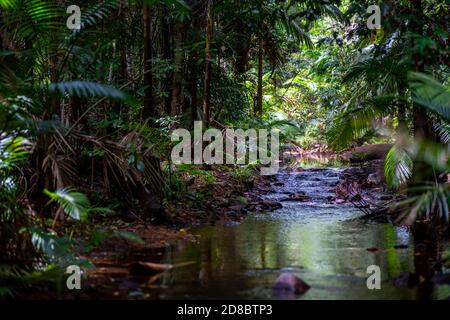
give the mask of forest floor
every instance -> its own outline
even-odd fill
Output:
[[[113,218],[103,222],[109,229],[121,232],[128,232],[136,234],[142,239],[144,243],[138,243],[117,237],[106,240],[101,246],[92,253],[93,257],[99,254],[119,255],[123,252],[133,249],[151,249],[160,248],[172,245],[180,241],[196,241],[196,238],[187,231],[190,228],[206,224],[237,222],[241,221],[249,212],[269,212],[281,207],[279,203],[261,199],[262,194],[273,191],[270,185],[271,178],[254,173],[243,181],[238,181],[229,171],[218,168],[212,168],[207,173],[214,177],[214,183],[205,183],[199,180],[194,182],[190,181],[189,194],[165,207],[172,217],[172,222],[154,223],[137,216],[133,219],[119,220]],[[190,194],[195,194],[202,198],[202,204],[198,203]],[[189,177],[184,177],[188,180],[193,180]]]

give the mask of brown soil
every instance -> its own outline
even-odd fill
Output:
[[[108,240],[92,253],[93,257],[100,252],[105,255],[116,255],[130,250],[146,248],[160,248],[172,245],[180,241],[196,241],[195,237],[188,232],[190,228],[205,224],[220,223],[226,223],[230,221],[240,221],[250,212],[270,211],[280,207],[278,203],[263,200],[259,195],[271,191],[270,178],[260,175],[256,172],[250,177],[237,177],[228,170],[217,168],[212,168],[207,172],[214,177],[214,182],[205,182],[199,177],[194,178],[185,174],[183,178],[189,186],[189,195],[184,195],[179,199],[165,204],[164,208],[171,221],[161,223],[150,221],[142,214],[127,215],[126,219],[109,218],[101,222],[106,228],[115,231],[133,233],[142,239],[144,243],[137,243],[117,237]]]

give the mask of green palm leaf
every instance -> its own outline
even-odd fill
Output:
[[[9,13],[6,19],[6,24],[1,26],[2,29],[7,28],[15,29],[15,33],[18,37],[31,40],[43,35],[47,34],[53,30],[61,30],[64,26],[60,18],[64,15],[63,7],[57,3],[46,1],[24,0],[20,1],[6,0],[1,3],[2,7],[6,8]]]
[[[83,98],[87,98],[98,97],[102,98],[104,97],[131,103],[135,102],[134,98],[119,90],[111,86],[85,81],[73,81],[69,82],[62,82],[51,84],[48,88],[49,91],[53,93],[66,94]]]
[[[96,25],[100,21],[112,16],[112,14],[120,5],[120,0],[110,0],[106,3],[99,3],[86,10],[83,10],[82,20],[81,21],[81,25],[82,29],[86,27]]]
[[[387,182],[389,186],[393,187],[397,187],[407,182],[412,174],[413,161],[410,155],[406,149],[398,145],[394,145],[389,151],[386,157],[384,167],[384,174]]]
[[[11,169],[18,163],[26,159],[29,153],[26,149],[26,146],[29,144],[27,140],[21,137],[8,137],[0,139],[0,173],[6,172],[6,171]]]
[[[355,108],[348,108],[336,116],[334,121],[327,134],[329,144],[337,149],[343,149],[349,146],[354,141],[365,135],[367,133],[374,128],[373,123],[374,120],[390,113],[389,105],[393,100],[395,96],[384,96],[365,100],[361,107]]]
[[[449,210],[448,201],[450,198],[450,190],[448,185],[438,184],[429,184],[427,185],[409,189],[418,196],[410,197],[403,201],[397,203],[396,206],[400,208],[407,208],[403,214],[398,217],[397,221],[407,225],[412,225],[420,216],[425,215],[428,220],[437,217],[447,222],[449,221]]]
[[[45,188],[44,192],[50,199],[49,203],[56,202],[64,211],[67,214],[71,217],[76,220],[83,220],[87,218],[89,212],[90,204],[89,200],[85,194],[77,192],[71,188],[63,188],[65,189],[60,189],[55,192],[52,192],[46,189]]]
[[[410,73],[408,77],[412,93],[412,97],[415,102],[424,107],[438,114],[447,120],[450,120],[450,88],[446,87],[431,77],[427,75],[419,73]]]

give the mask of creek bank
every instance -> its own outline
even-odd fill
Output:
[[[230,222],[239,222],[249,213],[268,212],[278,209],[282,206],[280,202],[265,199],[261,196],[274,191],[271,182],[274,177],[262,176],[255,170],[245,176],[241,176],[226,168],[213,167],[195,176],[188,173],[180,177],[187,187],[185,194],[180,193],[176,198],[164,204],[164,208],[170,217],[169,221],[160,222],[152,220],[143,213],[129,213],[125,218],[119,217],[108,218],[101,222],[105,227],[114,231],[132,233],[140,237],[144,242],[138,243],[117,237],[106,240],[102,245],[93,252],[91,256],[96,257],[100,255],[116,256],[124,252],[167,247],[181,241],[196,242],[196,237],[188,232],[189,228],[212,224],[226,224]],[[201,174],[206,174],[209,179],[204,179]]]
[[[108,228],[121,232],[130,232],[140,237],[143,241],[139,243],[118,237],[108,239],[99,247],[90,253],[88,257],[97,268],[88,271],[88,285],[96,296],[109,299],[127,299],[146,298],[138,284],[144,279],[150,285],[165,273],[158,270],[158,257],[154,257],[154,252],[176,245],[200,242],[199,236],[189,233],[191,228],[207,225],[227,225],[231,223],[240,222],[250,213],[268,212],[281,208],[280,202],[266,199],[265,194],[275,192],[271,184],[275,178],[267,176],[262,176],[255,170],[246,175],[239,175],[227,168],[211,167],[195,176],[189,173],[185,174],[181,177],[188,187],[188,192],[165,206],[165,210],[170,213],[172,223],[158,224],[148,220],[141,215],[129,215],[127,220],[114,221],[109,219],[105,224]],[[122,281],[118,285],[117,278],[127,279]],[[210,178],[204,179],[201,174],[205,174]],[[161,268],[168,266],[161,263]],[[152,267],[148,268],[149,262]]]

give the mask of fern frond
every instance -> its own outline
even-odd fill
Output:
[[[447,120],[450,120],[450,88],[443,85],[428,75],[420,73],[410,73],[408,77],[413,95],[412,96],[413,100],[420,105],[438,114]]]
[[[76,96],[82,98],[90,98],[95,97],[104,98],[104,97],[122,101],[130,103],[135,102],[133,98],[125,93],[111,86],[96,83],[85,81],[73,81],[69,82],[63,82],[55,83],[51,84],[48,88],[49,92],[63,94],[61,95],[67,94],[71,96]]]
[[[86,195],[82,193],[77,192],[71,188],[67,188],[63,189],[59,189],[55,192],[51,192],[45,188],[44,193],[50,198],[50,202],[56,202],[71,218],[78,220],[83,220],[87,218],[89,211],[90,203]]]
[[[327,135],[330,145],[337,149],[343,149],[349,146],[354,141],[361,137],[374,128],[373,123],[376,119],[384,116],[390,113],[389,103],[393,101],[393,96],[385,96],[366,100],[360,108],[350,108],[337,115],[330,129],[328,130]]]
[[[434,184],[430,184],[409,189],[418,196],[411,197],[396,204],[397,207],[406,209],[404,213],[398,217],[397,221],[406,225],[411,225],[416,221],[418,217],[425,215],[426,218],[430,220],[436,218],[449,222],[449,211],[450,187],[445,184]]]
[[[387,182],[389,186],[393,187],[397,187],[404,184],[408,181],[412,174],[413,161],[410,155],[406,149],[398,145],[394,145],[389,151],[386,157],[384,167],[384,174]]]
[[[17,36],[23,39],[27,39],[31,40],[41,36],[47,35],[49,31],[62,30],[64,26],[60,17],[64,16],[64,11],[62,10],[62,6],[55,2],[30,0],[16,1],[6,0],[8,1],[2,2],[2,6],[6,8],[11,15],[7,17],[5,25],[1,26],[2,29],[7,28],[14,29]]]

